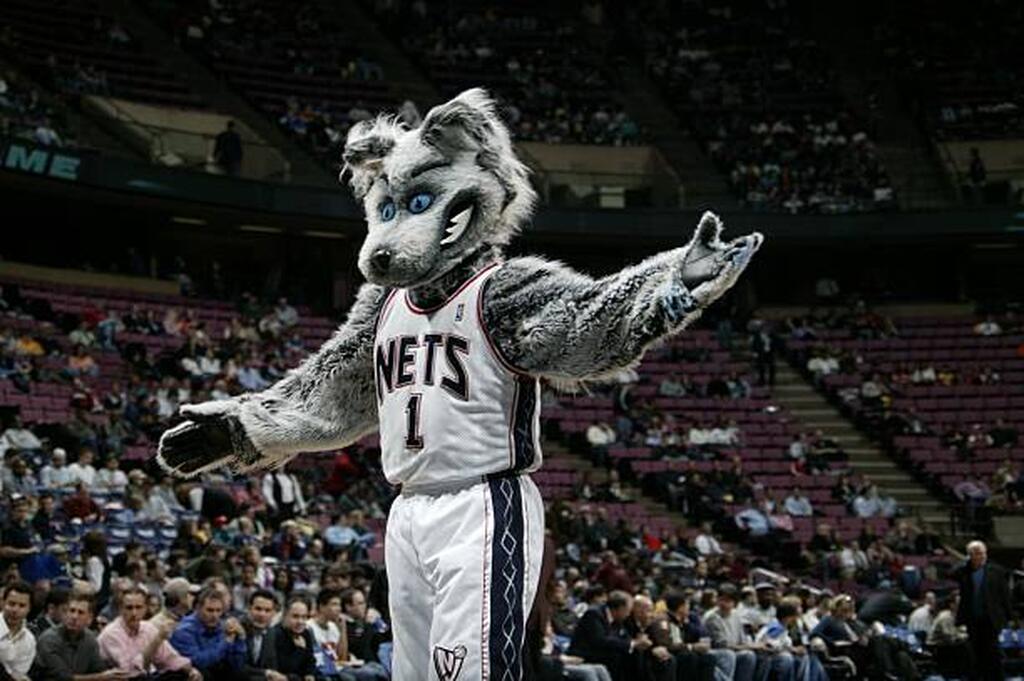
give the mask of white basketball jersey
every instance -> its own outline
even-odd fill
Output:
[[[427,310],[416,307],[405,289],[392,290],[381,310],[375,335],[374,368],[378,403],[383,472],[389,482],[411,488],[477,480],[493,474],[536,470],[542,461],[539,440],[540,387],[537,379],[517,372],[503,361],[482,324],[482,289],[487,279],[501,266],[496,263],[476,274],[442,305]]]

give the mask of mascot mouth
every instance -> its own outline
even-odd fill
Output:
[[[440,246],[447,247],[456,243],[466,231],[473,219],[476,208],[476,192],[463,192],[456,196],[449,204],[444,225],[444,235],[440,242]]]

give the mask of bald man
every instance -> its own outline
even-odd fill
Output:
[[[677,662],[673,653],[664,645],[653,646],[633,657],[630,678],[641,679],[645,681],[675,681],[677,674]],[[641,636],[650,637],[655,618],[654,603],[646,595],[636,595],[630,615],[624,623],[624,628],[630,637],[635,639]]]
[[[974,658],[970,678],[979,681],[1000,681],[1004,678],[1002,666],[1002,652],[997,640],[1010,615],[1010,596],[1006,572],[1002,567],[988,561],[987,548],[982,541],[972,541],[967,546],[967,561],[956,569],[953,576],[959,586],[960,602],[957,614],[957,624],[966,625],[971,649]]]

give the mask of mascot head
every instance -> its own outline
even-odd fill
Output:
[[[343,156],[355,197],[363,203],[369,232],[359,255],[359,268],[368,281],[384,286],[412,288],[432,282],[483,246],[503,246],[519,231],[531,214],[536,195],[528,180],[529,169],[514,154],[508,130],[497,115],[495,103],[483,89],[471,89],[430,110],[419,127],[411,130],[390,115],[358,123],[349,131]]]

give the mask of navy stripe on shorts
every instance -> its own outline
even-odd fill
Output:
[[[524,638],[524,614],[523,610],[525,533],[520,482],[518,476],[504,476],[489,480],[493,508],[494,527],[492,542],[489,655],[492,681],[520,681],[523,673],[522,650]]]

